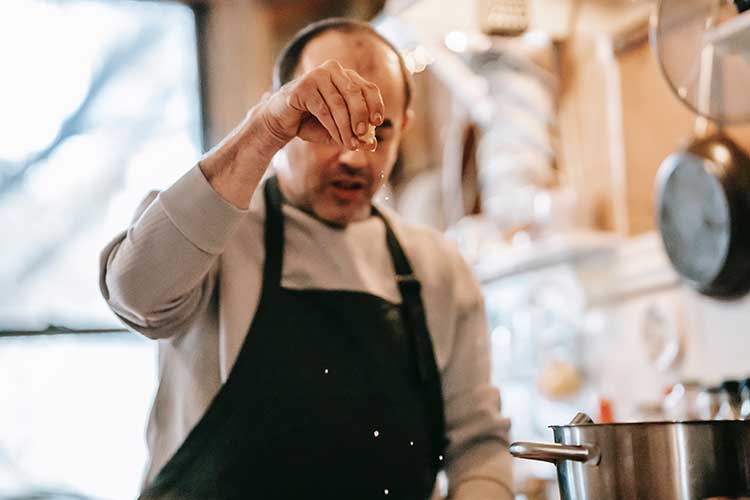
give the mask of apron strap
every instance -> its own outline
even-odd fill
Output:
[[[283,263],[284,229],[282,206],[283,197],[279,187],[277,177],[274,175],[267,180],[264,191],[266,217],[265,226],[265,254],[263,276],[263,294],[279,291],[281,284],[281,276]]]
[[[373,213],[383,220],[386,230],[386,241],[396,273],[396,279],[402,298],[414,345],[418,373],[420,381],[424,383],[429,381],[432,373],[437,373],[434,352],[427,326],[423,303],[421,296],[421,284],[414,274],[410,263],[388,221],[377,208],[373,207]]]

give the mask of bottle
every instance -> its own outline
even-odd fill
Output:
[[[742,402],[740,409],[740,418],[744,420],[750,420],[750,378],[745,378],[741,384],[740,394]]]
[[[602,396],[603,397],[599,397],[598,404],[598,416],[597,423],[606,424],[615,422],[611,401],[607,398]]]
[[[721,385],[721,390],[719,400],[720,402],[718,411],[715,417],[718,420],[734,420],[739,419],[741,407],[741,401],[739,392],[740,386],[739,382],[735,380],[724,381]]]
[[[697,404],[699,416],[702,420],[711,420],[715,419],[718,413],[720,404],[720,394],[722,390],[721,386],[709,386],[703,388],[697,398]]]

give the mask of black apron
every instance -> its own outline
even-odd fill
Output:
[[[432,491],[446,445],[442,387],[420,296],[420,286],[397,239],[385,219],[373,208],[386,224],[388,248],[396,271],[403,304],[397,305],[370,294],[350,291],[284,289],[280,286],[284,242],[282,198],[275,176],[266,183],[265,257],[262,294],[254,318],[232,371],[205,413],[178,450],[141,495],[140,500],[319,499],[428,499]]]

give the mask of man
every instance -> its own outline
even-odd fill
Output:
[[[499,393],[489,383],[488,337],[480,290],[455,249],[434,232],[403,224],[396,215],[375,207],[370,200],[391,174],[402,132],[410,120],[411,81],[399,53],[367,24],[337,18],[308,26],[285,48],[275,69],[275,91],[253,107],[235,130],[171,187],[144,200],[132,225],[102,252],[101,291],[112,309],[128,326],[159,342],[160,381],[146,433],[151,456],[141,499],[395,498],[412,500],[430,498],[439,469],[446,470],[451,499],[510,499],[510,460],[507,450],[507,422],[499,416]],[[273,156],[284,151],[273,173],[265,175]],[[375,141],[369,133],[376,126]]]

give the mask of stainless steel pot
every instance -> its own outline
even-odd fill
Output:
[[[696,421],[600,424],[580,423],[552,427],[556,444],[520,442],[513,443],[509,449],[515,457],[552,462],[556,465],[560,492],[562,500],[671,500],[748,499],[750,495],[750,421]]]

